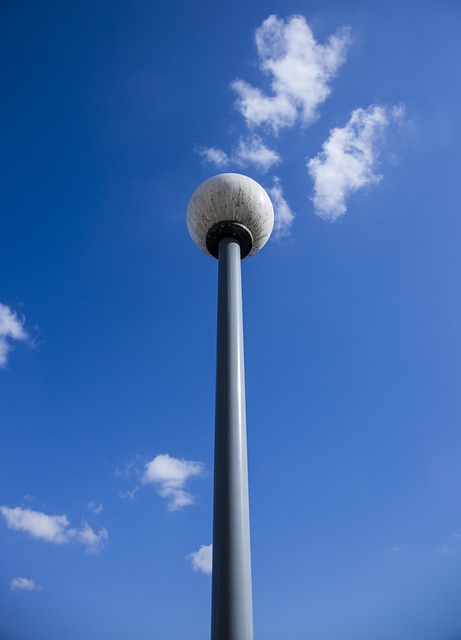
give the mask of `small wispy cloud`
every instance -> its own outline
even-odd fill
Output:
[[[436,553],[442,555],[450,555],[452,552],[453,554],[453,549],[445,545],[440,545],[436,547]]]
[[[281,181],[276,175],[273,179],[273,186],[267,190],[271,198],[274,210],[274,238],[280,238],[289,235],[290,230],[295,216],[289,205],[285,199],[283,193]]]
[[[282,21],[275,15],[270,15],[256,31],[255,37],[259,60],[260,69],[272,77],[272,95],[267,95],[257,88],[240,79],[235,80],[231,86],[238,96],[236,106],[250,128],[267,124],[276,134],[282,127],[292,127],[299,119],[304,126],[316,121],[318,107],[324,102],[331,92],[330,83],[340,66],[344,63],[347,46],[350,42],[349,29],[343,29],[330,37],[325,44],[317,43],[311,29],[303,16],[296,15]]]
[[[205,467],[203,463],[181,459],[177,459],[167,454],[160,454],[146,464],[142,481],[145,485],[151,483],[155,485],[160,496],[166,498],[169,511],[175,511],[180,509],[195,502],[194,496],[188,491],[186,491],[185,486],[188,480],[193,477],[203,475],[205,471]]]
[[[138,454],[134,459],[120,467],[115,468],[114,473],[115,477],[125,479],[131,479],[134,477],[139,478],[140,474],[141,476],[140,468],[143,464],[144,458]]]
[[[435,550],[438,555],[447,556],[459,556],[461,552],[461,534],[456,533],[449,537],[441,544],[437,546]]]
[[[226,168],[230,163],[230,159],[227,153],[220,149],[216,147],[210,147],[195,145],[194,150],[204,161],[213,165],[220,169]]]
[[[42,585],[36,583],[33,579],[22,577],[16,577],[10,581],[9,586],[10,591],[40,591],[43,589]]]
[[[255,166],[261,173],[265,173],[273,166],[281,162],[281,157],[276,151],[266,146],[261,137],[257,135],[245,136],[240,137],[236,145],[229,155],[222,150],[215,147],[202,147],[196,146],[195,151],[201,156],[204,161],[213,165],[219,169],[223,169],[232,164],[241,167]]]
[[[11,308],[4,304],[0,303],[0,368],[6,367],[9,353],[12,349],[11,341],[26,341],[29,337],[24,327],[25,320],[20,318]]]
[[[139,455],[137,455],[134,459],[120,467],[117,467],[114,472],[115,477],[121,480],[125,486],[118,491],[119,498],[124,501],[133,501],[138,493],[139,489],[139,484],[143,474],[143,467],[146,459]]]
[[[87,505],[89,510],[96,515],[98,515],[103,512],[104,507],[103,503],[99,503],[99,504],[95,501],[90,501]]]
[[[403,117],[403,107],[395,107],[391,109],[378,105],[372,105],[365,109],[359,108],[353,111],[349,120],[344,127],[331,129],[328,140],[323,144],[321,152],[307,163],[308,173],[314,182],[313,201],[315,213],[323,219],[333,221],[347,212],[346,199],[352,193],[362,188],[376,184],[381,180],[381,176],[375,173],[375,168],[379,155],[383,133],[391,121],[400,121]]]
[[[281,157],[276,151],[267,147],[259,136],[254,135],[249,137],[241,137],[238,142],[237,146],[233,153],[232,158],[237,165],[243,167],[250,165],[254,166],[264,174],[273,166],[281,162]]]
[[[74,529],[69,529],[67,533],[70,542],[73,540],[84,545],[87,552],[95,553],[99,552],[104,544],[108,539],[108,533],[105,528],[101,528],[98,533],[89,526],[87,522],[83,522],[82,527]]]
[[[201,545],[198,551],[193,552],[187,555],[186,558],[191,564],[193,570],[197,572],[201,572],[207,575],[211,575],[212,571],[212,544],[208,545]]]
[[[29,509],[24,509],[20,507],[12,508],[0,505],[0,513],[5,519],[8,527],[13,530],[23,531],[35,538],[54,544],[62,545],[74,542],[84,545],[86,551],[95,553],[99,551],[108,539],[108,531],[102,527],[97,534],[84,520],[80,527],[71,527],[68,518],[64,515],[50,515]]]
[[[136,486],[131,489],[124,490],[120,490],[118,494],[121,500],[132,501],[134,500],[136,495],[139,490],[139,486]]]

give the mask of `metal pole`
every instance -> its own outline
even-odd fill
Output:
[[[216,401],[214,494],[211,640],[253,640],[253,627],[249,513],[246,423],[242,301],[240,244],[234,239],[224,238],[219,245]]]

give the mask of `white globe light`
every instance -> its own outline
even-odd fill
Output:
[[[270,237],[274,222],[274,214],[271,201],[265,190],[255,180],[240,174],[227,173],[217,175],[207,180],[199,186],[191,197],[187,210],[187,224],[189,232],[196,245],[207,254],[216,257],[220,240],[225,237],[234,237],[240,242],[242,258],[252,255],[261,249]]]

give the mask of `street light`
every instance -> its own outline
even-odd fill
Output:
[[[200,249],[219,260],[217,343],[214,480],[211,640],[253,640],[253,635],[249,510],[245,397],[241,270],[240,260],[259,251],[267,241],[273,228],[274,215],[271,201],[262,187],[251,178],[238,174],[227,173],[215,176],[205,181],[192,195],[187,211],[187,223],[190,235]]]

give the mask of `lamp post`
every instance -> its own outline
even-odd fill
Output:
[[[218,281],[218,301],[214,481],[211,640],[253,640],[253,627],[247,453],[241,274],[241,260],[257,252],[267,241],[272,231],[274,216],[271,201],[262,187],[252,179],[242,175],[229,173],[215,176],[204,182],[192,195],[187,212],[187,224],[191,237],[201,250],[219,260]]]

